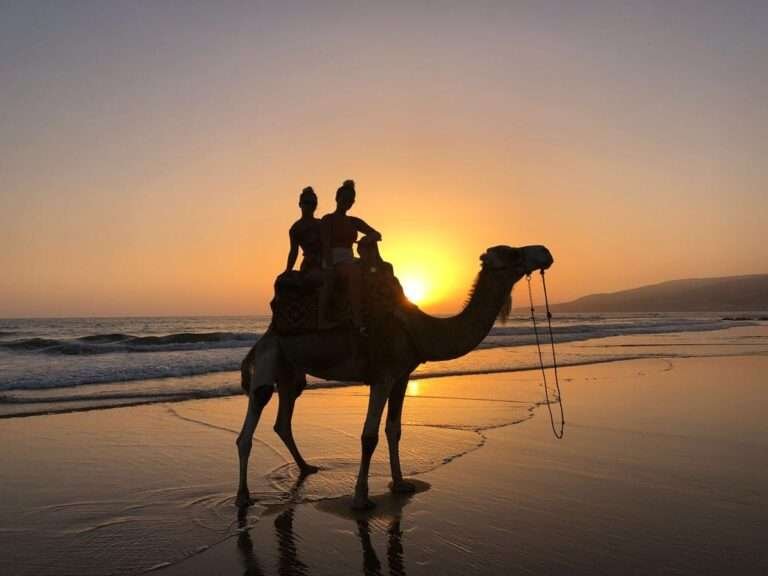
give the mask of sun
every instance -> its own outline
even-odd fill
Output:
[[[403,278],[402,284],[403,290],[408,300],[417,305],[425,299],[427,292],[427,288],[425,283],[421,278],[411,277]]]
[[[455,239],[451,236],[446,237],[444,231],[438,229],[413,231],[410,227],[406,226],[390,234],[391,240],[386,246],[382,245],[382,257],[394,266],[394,272],[400,282],[406,297],[409,301],[434,313],[457,295],[458,287],[462,284],[471,282],[471,274],[467,274],[454,263],[460,250],[454,246]]]

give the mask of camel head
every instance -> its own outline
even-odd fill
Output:
[[[509,283],[509,293],[498,314],[498,319],[505,322],[511,310],[511,291],[514,284],[517,280],[538,270],[547,270],[553,264],[553,257],[546,247],[539,245],[527,246],[520,248],[515,248],[503,245],[499,245],[488,249],[480,258],[482,265],[482,273],[492,274]]]
[[[530,274],[537,270],[546,270],[553,264],[553,258],[547,248],[539,245],[527,246],[520,248],[514,248],[509,246],[499,245],[488,249],[480,258],[484,270],[495,271],[507,271],[513,274],[522,276]]]

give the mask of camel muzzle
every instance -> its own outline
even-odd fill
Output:
[[[525,271],[529,274],[535,271],[543,271],[548,269],[553,264],[554,260],[550,252],[545,246],[539,245],[533,245],[521,248],[522,252]]]

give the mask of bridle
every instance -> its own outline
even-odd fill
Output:
[[[557,401],[560,411],[560,421],[559,430],[555,425],[554,418],[549,398],[546,371],[544,365],[536,321],[532,295],[531,282],[531,273],[526,274],[530,304],[531,318],[535,336],[538,355],[542,374],[545,393],[545,400],[549,413],[551,426],[553,433],[557,439],[562,439],[564,434],[564,428],[565,424],[562,397],[560,389],[552,327],[551,322],[552,316],[549,305],[545,277],[545,272],[542,268],[540,271],[544,295],[546,315],[548,326],[553,362],[553,369],[555,382],[557,393]]]
[[[532,324],[536,340],[537,351],[542,375],[545,393],[545,401],[550,417],[550,422],[553,433],[557,439],[562,439],[564,434],[565,419],[561,392],[559,384],[559,379],[551,320],[552,316],[548,300],[544,268],[538,268],[541,275],[550,343],[552,353],[554,378],[557,394],[556,399],[560,412],[560,424],[556,427],[552,410],[546,374],[536,320],[531,287],[531,277],[536,268],[531,269],[526,261],[525,253],[520,251],[520,262],[513,266],[500,265],[494,266],[489,260],[488,252],[481,256],[484,269],[497,272],[514,272],[525,276],[527,280]]]

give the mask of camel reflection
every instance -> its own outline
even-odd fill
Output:
[[[378,505],[376,511],[367,514],[350,512],[348,508],[349,503],[344,499],[322,502],[316,509],[353,521],[357,528],[356,533],[360,541],[362,553],[362,573],[366,576],[405,576],[406,572],[404,559],[403,532],[401,525],[403,508],[409,503],[411,495],[388,494],[374,498]],[[300,559],[297,541],[307,541],[306,537],[297,539],[294,527],[296,507],[292,506],[279,514],[274,521],[274,525],[277,543],[277,573],[281,576],[308,576],[311,572],[309,567]],[[266,574],[254,550],[254,545],[247,527],[247,508],[240,510],[238,518],[241,531],[237,539],[237,545],[246,576],[261,576]],[[374,534],[386,525],[387,545],[387,570],[383,571],[382,564],[372,542],[372,523],[375,529]],[[419,492],[428,489],[429,485],[419,481]],[[304,481],[300,480],[294,490]]]
[[[278,568],[278,574],[281,576],[303,576],[309,574],[308,568],[298,557],[296,542],[293,529],[293,524],[295,509],[292,507],[279,515],[275,520],[274,524],[277,536],[279,557]]]
[[[278,515],[274,522],[277,539],[278,560],[277,573],[281,576],[308,576],[310,572],[308,566],[300,560],[293,527],[295,508],[291,508]],[[381,563],[371,541],[371,530],[369,518],[355,520],[358,528],[357,534],[362,545],[363,563],[363,575],[368,576],[383,576]],[[400,518],[392,518],[388,531],[387,550],[388,574],[402,576],[406,574],[404,567],[401,522]],[[237,539],[237,545],[244,568],[244,576],[267,576],[254,551],[254,545],[246,525],[246,514],[243,514],[240,523],[241,531]]]
[[[392,518],[388,529],[387,554],[387,559],[390,575],[405,575],[405,570],[403,558],[402,532],[400,528],[400,517]],[[382,576],[381,564],[371,542],[370,529],[370,524],[368,519],[357,520],[358,530],[358,535],[362,544],[363,554],[363,574],[366,576]]]
[[[237,546],[245,569],[244,576],[264,576],[265,574],[261,567],[258,559],[254,552],[254,546],[249,531],[245,529],[247,517],[247,509],[243,508],[238,514],[238,525],[241,530],[237,538]]]

